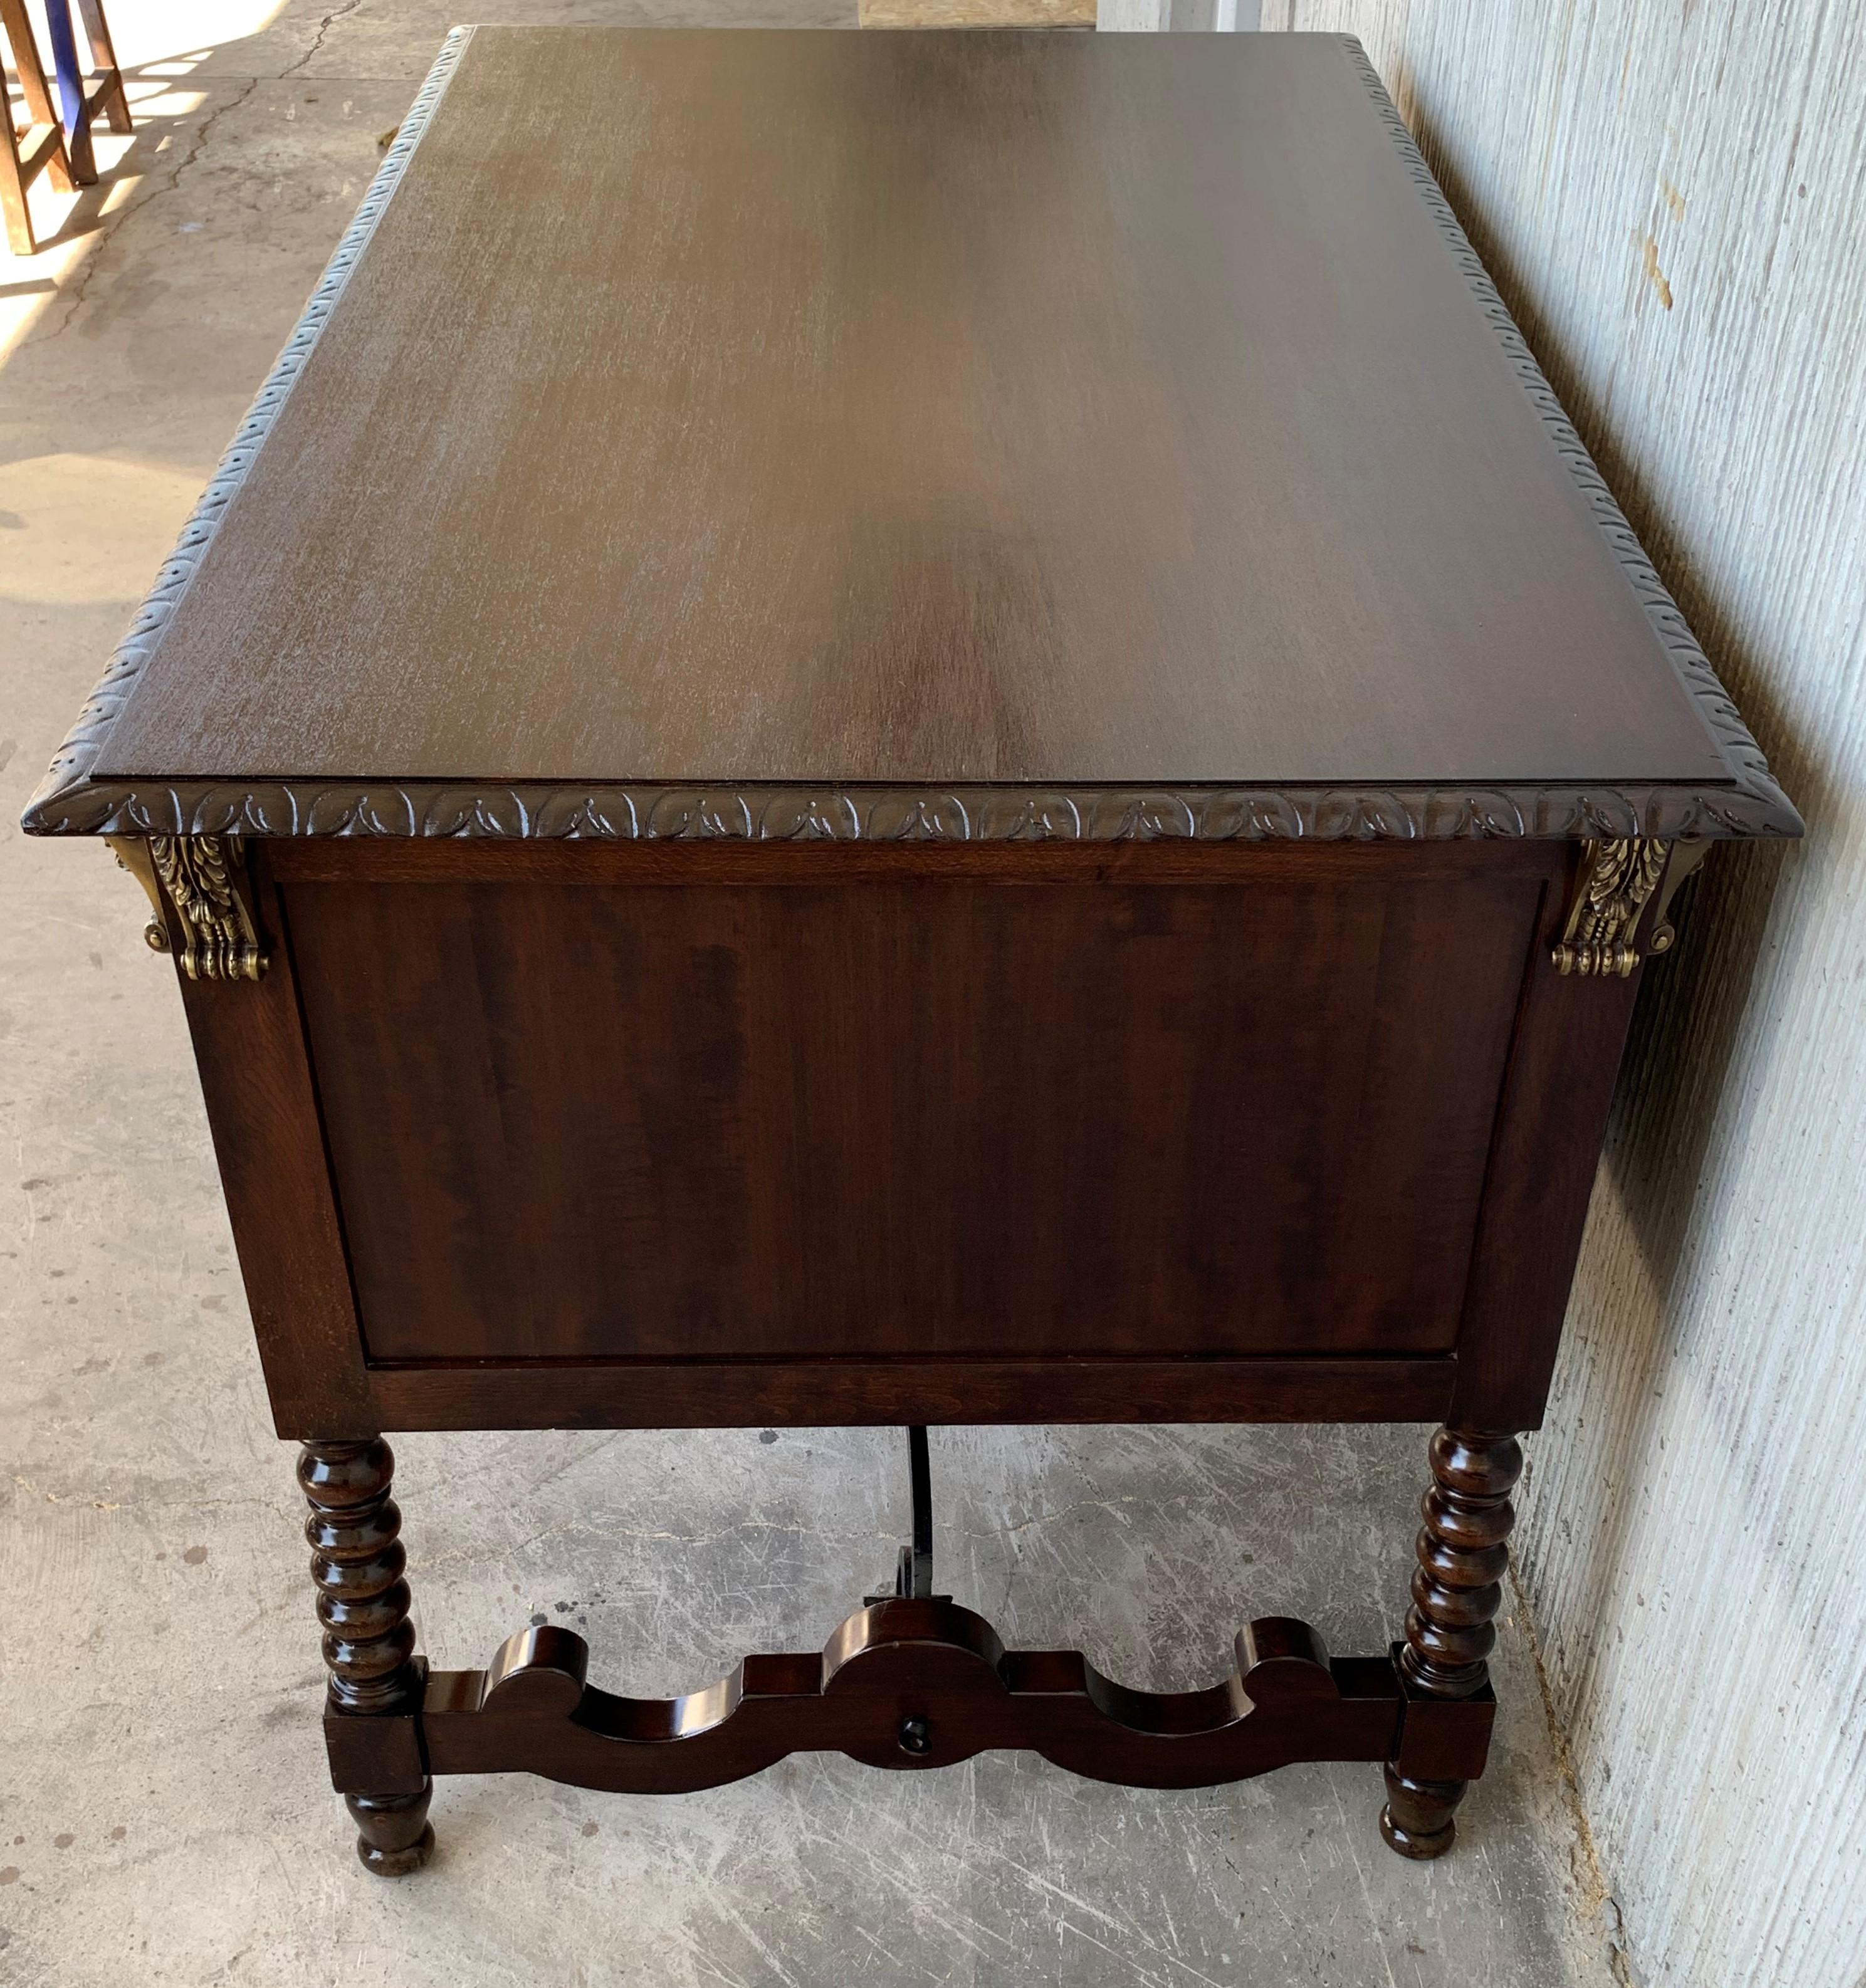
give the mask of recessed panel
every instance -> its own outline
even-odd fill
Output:
[[[1453,1344],[1512,1015],[1539,894],[1533,878],[1436,882],[1019,886],[957,882],[698,888],[483,883],[289,884],[283,895],[367,1343],[373,1360],[1433,1351]]]

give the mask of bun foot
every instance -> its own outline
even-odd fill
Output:
[[[409,1875],[424,1867],[432,1854],[436,1838],[426,1819],[432,1793],[431,1781],[419,1794],[382,1797],[351,1795],[344,1797],[350,1813],[358,1826],[357,1854],[364,1868],[377,1875],[392,1878]]]
[[[1388,1799],[1380,1815],[1380,1827],[1384,1840],[1396,1853],[1413,1860],[1425,1861],[1439,1858],[1452,1848],[1455,1838],[1455,1810],[1469,1785],[1463,1780],[1438,1781],[1415,1780],[1399,1774],[1390,1766],[1384,1769]]]

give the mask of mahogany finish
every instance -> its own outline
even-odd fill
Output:
[[[434,1672],[417,1704],[363,1722],[326,1710],[333,1777],[340,1790],[368,1787],[377,1808],[424,1799],[428,1774],[529,1771],[572,1785],[617,1792],[673,1794],[719,1785],[759,1772],[798,1750],[837,1751],[876,1768],[905,1772],[952,1766],[992,1747],[1028,1749],[1077,1774],[1126,1785],[1178,1788],[1222,1784],[1301,1760],[1378,1760],[1408,1787],[1464,1786],[1417,1781],[1421,1772],[1467,1774],[1480,1770],[1494,1716],[1494,1699],[1481,1688],[1449,1704],[1410,1694],[1392,1657],[1331,1659],[1312,1628],[1293,1618],[1260,1618],[1238,1632],[1230,1674],[1207,1689],[1169,1694],[1136,1691],[1104,1677],[1076,1652],[1007,1652],[985,1620],[945,1598],[871,1601],[840,1625],[822,1652],[749,1656],[728,1678],[674,1699],[620,1697],[588,1684],[588,1649],[580,1637],[555,1625],[527,1628],[506,1640],[485,1672]]]
[[[1485,1689],[1508,1559],[1507,1540],[1515,1516],[1509,1496],[1523,1469],[1521,1447],[1511,1435],[1440,1428],[1428,1445],[1434,1483],[1425,1496],[1405,1644],[1397,1661],[1404,1685],[1432,1699],[1459,1702]],[[1421,1778],[1414,1762],[1388,1767],[1388,1803],[1381,1816],[1382,1832],[1390,1845],[1405,1856],[1424,1859],[1439,1856],[1451,1847],[1455,1834],[1454,1812],[1468,1785],[1465,1779]]]
[[[1428,1449],[1435,1483],[1422,1501],[1423,1526],[1415,1543],[1418,1567],[1414,1576],[1401,1667],[1407,1678],[1435,1697],[1466,1696],[1486,1682],[1486,1661],[1496,1641],[1492,1621],[1499,1606],[1508,1560],[1506,1541],[1515,1519],[1509,1495],[1522,1470],[1522,1451],[1514,1436],[1440,1428]]]
[[[1320,36],[1111,46],[1113,37],[485,29],[467,43],[443,103],[101,762],[108,776],[485,780],[1466,783],[1722,779],[1726,772],[1382,125],[1347,45]]]
[[[662,1794],[717,1785],[760,1771],[796,1750],[834,1750],[878,1768],[910,1772],[951,1766],[992,1747],[1026,1748],[1077,1774],[1126,1785],[1175,1787],[1220,1785],[1301,1760],[1387,1760],[1399,1750],[1410,1711],[1389,1658],[1330,1659],[1309,1625],[1289,1618],[1261,1618],[1239,1631],[1230,1675],[1205,1689],[1165,1694],[1134,1691],[1104,1677],[1077,1652],[1006,1652],[989,1625],[969,1610],[941,1600],[890,1600],[862,1608],[839,1627],[823,1652],[752,1656],[718,1683],[674,1700],[623,1699],[587,1684],[587,1648],[575,1634],[552,1626],[519,1632],[502,1647],[488,1671],[434,1673],[418,1716],[424,1755],[436,1773],[532,1771],[574,1786]],[[1494,1707],[1485,1699],[1464,1707],[1465,1745],[1483,1745]],[[1423,1743],[1444,1753],[1457,1739],[1444,1730]],[[345,1771],[380,1774],[377,1763],[345,1761]]]
[[[26,813],[35,833],[107,833],[152,895],[151,942],[176,962],[277,1428],[299,1439],[327,1665],[326,1745],[374,1872],[420,1867],[434,1773],[519,1771],[644,1793],[712,1786],[812,1748],[913,1771],[1009,1745],[1108,1780],[1194,1787],[1323,1758],[1384,1763],[1386,1841],[1408,1857],[1442,1854],[1495,1715],[1487,1674],[1523,1432],[1540,1421],[1641,962],[1672,944],[1671,894],[1712,839],[1800,833],[1800,823],[1580,445],[1356,45],[1333,38],[784,34],[457,30],[203,503]],[[1067,1652],[1012,1652],[954,1601],[894,1598],[858,1610],[819,1652],[749,1655],[732,1677],[678,1700],[633,1699],[591,1686],[580,1638],[522,1631],[482,1672],[430,1674],[415,1651],[385,1429],[1303,1418],[1439,1422],[1405,1641],[1387,1654],[1331,1659],[1305,1625],[1260,1618],[1205,1692],[1134,1692]]]
[[[282,890],[364,1337],[371,1361],[1442,1354],[1454,1346],[1511,1023],[1543,881],[1534,874],[1424,883],[1380,849],[1331,884],[1296,860],[1246,881],[1063,884],[948,884],[929,877],[857,887],[287,884]],[[1251,1127],[1276,1128],[1267,1148],[1239,1139]]]
[[[1427,1422],[1448,1412],[1459,1371],[1455,1357],[1078,1357],[1065,1355],[1009,1360],[981,1357],[770,1361],[437,1361],[406,1366],[357,1363],[377,1416],[386,1426],[430,1429],[540,1428],[695,1428],[983,1423]]]
[[[327,1717],[340,1722],[390,1719],[419,1704],[424,1682],[417,1662],[398,1509],[390,1495],[394,1458],[387,1444],[376,1441],[312,1443],[303,1446],[296,1473],[312,1511],[306,1525],[328,1679]],[[417,1787],[396,1790],[369,1787],[346,1790],[347,1807],[359,1827],[358,1854],[366,1868],[382,1876],[407,1875],[427,1862],[435,1841],[427,1819],[432,1781],[424,1774]]]

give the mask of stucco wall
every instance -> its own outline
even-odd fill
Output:
[[[1533,1443],[1518,1559],[1634,1980],[1694,1988],[1861,1988],[1866,1971],[1866,8],[1794,0],[1766,9],[1715,0],[1614,6],[1576,0],[1263,0],[1263,26],[1351,32],[1361,39],[1584,436],[1810,825],[1800,850],[1720,852],[1700,884],[1676,955],[1648,973],[1608,1152],[1601,1172],[1548,1427]]]

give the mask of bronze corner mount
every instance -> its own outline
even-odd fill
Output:
[[[191,979],[258,981],[269,963],[252,905],[242,846],[237,837],[160,835],[106,837],[120,864],[141,884],[150,900],[153,915],[144,935],[152,950],[174,953],[179,969]]]
[[[1676,935],[1668,915],[1678,887],[1701,865],[1709,845],[1706,840],[1634,837],[1620,840],[1590,840],[1584,842],[1576,884],[1561,938],[1552,949],[1553,963],[1562,975],[1629,977],[1643,958],[1669,951]]]

